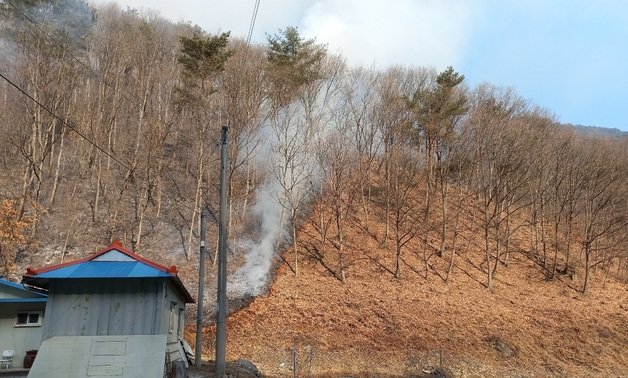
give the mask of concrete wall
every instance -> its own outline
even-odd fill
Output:
[[[164,369],[166,350],[166,335],[135,335],[131,336],[60,336],[51,338],[43,342],[42,347],[28,376],[32,378],[116,377],[121,378],[134,378],[141,377],[160,378],[164,377]]]
[[[22,367],[26,350],[39,350],[42,340],[42,326],[26,327],[15,327],[16,315],[17,311],[44,311],[45,303],[2,303],[0,306],[0,352],[11,349],[15,350],[15,355],[13,361],[13,367]]]

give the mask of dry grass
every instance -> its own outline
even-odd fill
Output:
[[[443,365],[449,375],[469,377],[501,376],[614,377],[628,376],[628,291],[627,286],[601,274],[595,275],[591,291],[586,297],[577,291],[581,284],[564,276],[549,281],[539,265],[522,252],[513,253],[508,267],[500,266],[491,291],[486,288],[480,235],[469,225],[461,236],[461,250],[449,283],[444,282],[449,252],[442,257],[432,256],[426,278],[419,241],[405,249],[400,280],[393,277],[394,257],[391,243],[382,246],[384,230],[381,224],[372,226],[367,233],[355,221],[347,233],[346,259],[351,262],[344,284],[316,260],[306,258],[317,245],[317,232],[313,224],[305,224],[300,233],[301,260],[297,277],[284,264],[280,267],[268,294],[257,298],[247,307],[230,316],[228,323],[228,354],[231,359],[245,358],[255,362],[263,373],[272,376],[290,375],[291,352],[295,350],[302,375],[336,376],[346,374],[361,376],[396,376],[429,374],[435,366]],[[334,268],[333,246],[329,244],[328,266]],[[525,243],[515,240],[514,245]]]

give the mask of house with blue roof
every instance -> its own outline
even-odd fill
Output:
[[[176,266],[167,267],[149,260],[128,250],[118,241],[114,241],[110,246],[85,258],[38,269],[28,269],[22,280],[23,284],[47,290],[48,296],[42,330],[42,344],[34,364],[29,373],[29,377],[77,377],[100,376],[141,377],[162,377],[172,363],[176,361],[187,361],[182,343],[184,327],[185,306],[194,300],[178,276]]]
[[[24,359],[27,351],[38,350],[40,346],[42,337],[42,322],[44,317],[47,295],[30,289],[22,285],[0,278],[0,355],[7,351],[6,359],[0,363],[0,370],[11,368],[23,368]]]

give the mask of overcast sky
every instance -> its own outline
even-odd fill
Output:
[[[550,111],[562,122],[618,128],[628,132],[628,0],[261,0],[253,37],[253,42],[264,43],[267,35],[276,33],[287,26],[297,26],[303,36],[328,45],[329,51],[343,55],[350,64],[384,68],[391,65],[430,66],[440,70],[450,65],[466,76],[468,84],[472,87],[482,82],[514,87],[521,96]],[[231,30],[232,36],[243,37],[247,36],[255,0],[115,0],[123,7],[158,10],[161,15],[174,21],[189,21],[212,33]],[[100,4],[104,0],[91,0]]]

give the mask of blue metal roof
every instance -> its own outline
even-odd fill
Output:
[[[167,267],[149,260],[143,257],[125,249],[120,242],[116,240],[108,247],[94,254],[78,260],[58,264],[35,270],[27,267],[27,271],[23,278],[22,283],[46,289],[52,281],[59,279],[113,279],[136,278],[162,278],[167,279],[175,285],[180,291],[187,303],[194,303],[194,300],[177,275],[176,266]]]
[[[48,299],[47,297],[44,297],[40,298],[0,298],[0,303],[46,303]]]
[[[173,277],[174,275],[162,271],[140,262],[136,261],[129,262],[127,261],[87,261],[42,273],[37,274],[36,278],[45,279],[84,278],[141,278],[164,277]]]
[[[28,303],[47,302],[47,295],[36,291],[30,290],[26,288],[21,284],[16,283],[2,279],[0,279],[0,286],[4,286],[19,291],[17,295],[22,297],[14,298],[0,298],[0,303]]]
[[[5,280],[0,278],[0,285],[2,285],[10,287],[21,290],[26,290],[23,285],[19,284],[9,281]]]

